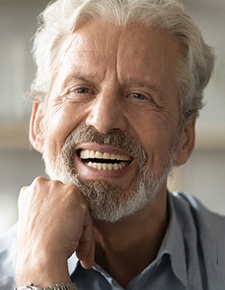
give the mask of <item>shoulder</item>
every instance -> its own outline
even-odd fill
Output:
[[[185,220],[192,220],[197,231],[202,235],[206,234],[209,235],[215,235],[219,239],[224,239],[225,243],[225,216],[216,213],[211,211],[204,206],[198,199],[189,194],[185,193],[172,193],[172,198],[176,214],[180,217]]]
[[[15,225],[9,230],[7,232],[0,236],[0,289],[2,290],[6,290],[15,288],[15,265],[16,255],[17,225]]]
[[[197,199],[189,194],[181,193],[172,194],[172,199],[173,207],[184,236],[185,244],[186,242],[187,251],[191,250],[196,246],[196,250],[195,252],[198,258],[198,262],[200,259],[208,277],[209,289],[217,289],[215,285],[225,285],[225,216],[213,212],[209,210]]]

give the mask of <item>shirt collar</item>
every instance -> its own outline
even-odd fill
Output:
[[[168,254],[170,257],[172,269],[174,273],[176,276],[184,286],[187,286],[187,275],[186,256],[184,239],[181,228],[176,215],[172,198],[172,194],[168,193],[168,200],[170,217],[170,221],[167,230],[166,234],[162,243],[158,254],[158,258],[163,256],[164,254]]]
[[[171,194],[169,192],[168,197],[169,210],[170,216],[170,220],[165,237],[164,238],[157,256],[157,260],[166,254],[170,255],[171,264],[174,275],[177,277],[184,286],[187,286],[187,274],[186,257],[184,240],[181,228],[176,215],[172,198]],[[72,274],[77,266],[79,261],[75,254],[73,254],[68,261],[68,265],[70,276]]]
[[[75,253],[68,259],[68,268],[70,276],[71,276],[74,271],[75,270],[77,266],[79,261]]]

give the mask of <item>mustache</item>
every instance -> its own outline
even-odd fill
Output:
[[[139,141],[126,132],[120,131],[112,131],[106,134],[100,133],[93,127],[82,126],[71,133],[66,139],[63,148],[62,152],[69,152],[73,151],[76,146],[82,143],[95,143],[101,145],[110,145],[116,149],[120,149],[126,152],[140,163],[143,165],[147,162],[147,154],[142,146]]]

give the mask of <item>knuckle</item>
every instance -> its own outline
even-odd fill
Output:
[[[25,186],[21,188],[20,191],[18,199],[18,205],[22,204],[26,194],[27,188],[27,186]]]
[[[45,177],[41,176],[37,176],[39,177],[36,177],[32,183],[32,184],[36,185],[35,184],[45,183],[44,182],[48,181]]]
[[[87,216],[85,215],[88,214],[89,209],[87,203],[84,198],[81,192],[77,186],[72,184],[68,184],[64,185],[63,183],[64,193],[64,198],[71,206],[71,207],[75,208],[80,211],[80,212],[83,216]]]
[[[25,198],[27,194],[28,186],[23,186],[20,190],[19,195],[19,199],[21,199]]]
[[[20,190],[20,195],[23,195],[27,189],[28,187],[27,186],[23,186]]]
[[[36,177],[31,184],[30,187],[31,188],[33,192],[40,191],[41,188],[46,187],[47,183],[48,185],[49,180],[42,176],[38,176],[40,177]]]
[[[51,180],[50,182],[52,186],[57,186],[55,187],[63,186],[63,183],[61,181],[57,180]]]

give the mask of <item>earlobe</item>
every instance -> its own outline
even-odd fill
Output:
[[[175,162],[178,166],[183,164],[186,163],[190,156],[194,148],[195,144],[195,131],[196,115],[190,117],[185,123],[182,129],[180,141],[178,146],[175,158]]]
[[[43,152],[43,105],[42,103],[34,102],[33,105],[30,121],[29,136],[30,141],[35,150],[36,150],[41,153]]]

